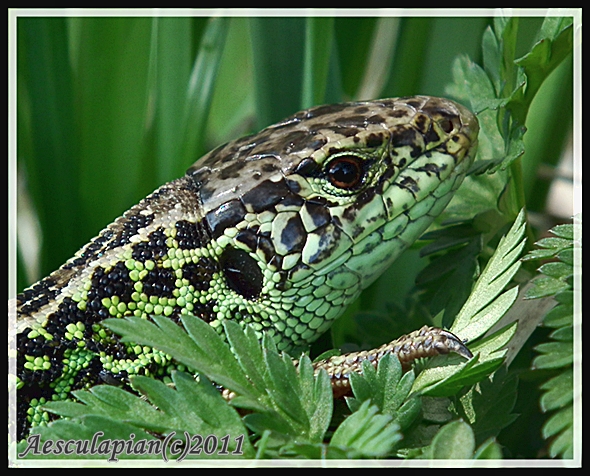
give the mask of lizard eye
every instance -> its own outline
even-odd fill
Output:
[[[364,174],[361,158],[353,155],[342,155],[331,160],[326,167],[326,175],[331,184],[335,187],[345,189],[352,189],[359,185],[362,181]]]

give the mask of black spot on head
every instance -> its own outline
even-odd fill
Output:
[[[380,124],[385,122],[385,118],[378,114],[375,114],[368,117],[365,122],[368,124]]]
[[[235,240],[240,242],[244,244],[252,251],[256,250],[258,238],[256,234],[256,230],[250,229],[242,230],[236,235]]]
[[[331,215],[328,208],[324,206],[314,202],[306,201],[305,206],[308,213],[311,217],[315,227],[320,227],[325,225],[331,221]]]
[[[308,131],[297,130],[289,133],[285,135],[282,139],[284,143],[283,149],[288,153],[299,151],[305,149],[308,145],[310,134]]]
[[[416,100],[410,100],[406,102],[407,105],[414,108],[418,108],[422,107],[422,103]]]
[[[420,138],[418,132],[414,128],[407,126],[401,126],[392,131],[391,138],[392,150],[397,147],[410,146],[411,148],[410,155],[414,158],[422,154],[422,149],[420,145]]]
[[[353,127],[362,128],[360,127],[365,127],[366,116],[362,115],[346,115],[336,118],[334,122],[339,125]]]
[[[447,165],[445,164],[441,166],[438,165],[434,163],[428,163],[421,167],[416,169],[417,171],[421,171],[425,172],[429,175],[433,174],[440,178],[440,173],[441,171],[446,169]]]
[[[250,205],[256,214],[266,210],[280,202],[285,197],[292,193],[287,186],[284,179],[276,182],[269,180],[265,180],[244,194],[241,198],[242,202],[246,205]]]
[[[319,167],[316,161],[308,157],[302,160],[294,169],[294,173],[306,177],[311,177],[317,175],[319,171]]]
[[[383,144],[383,135],[381,134],[371,133],[366,139],[366,143],[367,147],[378,147]]]
[[[424,138],[425,143],[429,143],[438,142],[440,141],[440,137],[436,131],[431,127],[429,127],[429,128],[423,136]]]
[[[422,133],[426,133],[429,128],[430,122],[427,116],[423,114],[417,114],[414,120],[414,124],[417,129]]]
[[[393,118],[402,118],[407,116],[408,114],[406,110],[402,109],[393,109],[389,111],[388,110],[388,115]]]
[[[278,168],[276,164],[270,163],[264,163],[261,168],[262,171],[267,173],[271,173],[277,170]]]
[[[272,242],[268,236],[265,236],[265,233],[261,233],[257,240],[257,249],[261,250],[265,257],[267,264],[271,260],[276,253]]]
[[[246,251],[234,248],[230,246],[225,249],[220,257],[220,264],[224,274],[228,287],[247,299],[255,299],[260,295],[263,285],[263,274],[255,259],[250,256]]]
[[[306,241],[307,235],[299,214],[296,214],[288,220],[283,230],[282,229],[280,240],[282,245],[288,250],[287,253],[298,252],[302,251]]]
[[[419,187],[417,183],[413,178],[409,177],[404,177],[399,184],[400,187],[405,188],[412,192],[414,194],[419,192]]]
[[[305,148],[312,150],[310,151],[315,151],[319,149],[324,146],[327,142],[327,139],[324,137],[320,137],[322,138],[312,140],[308,140],[305,145]],[[312,130],[311,134],[313,135],[314,133]]]
[[[316,133],[328,131],[331,131],[337,134],[341,135],[345,137],[349,137],[357,135],[360,130],[364,129],[364,124],[360,126],[344,123],[334,123],[330,124],[315,124],[309,128],[312,133]]]
[[[221,205],[216,209],[211,211],[206,214],[206,220],[210,233],[213,238],[217,238],[222,235],[225,229],[234,226],[245,218],[246,211],[242,203],[237,199],[233,199]]]
[[[245,166],[244,162],[236,160],[221,169],[219,173],[218,178],[224,180],[231,178],[239,178],[244,170],[244,166]]]

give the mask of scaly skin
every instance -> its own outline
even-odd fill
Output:
[[[46,424],[52,417],[40,408],[44,401],[70,399],[72,391],[102,383],[129,386],[128,376],[142,374],[166,380],[177,365],[158,350],[122,342],[100,324],[107,317],[164,315],[177,322],[182,314],[195,314],[221,332],[223,319],[232,319],[272,335],[279,349],[295,354],[318,338],[362,291],[420,236],[445,207],[464,178],[475,154],[478,126],[473,114],[449,100],[419,96],[316,107],[296,114],[252,136],[239,139],[215,149],[195,163],[183,178],[165,184],[110,225],[59,269],[16,297],[17,337],[18,439],[25,437],[32,426]],[[347,374],[359,371],[364,358],[376,364],[384,353],[394,352],[407,367],[415,358],[453,351],[470,358],[470,352],[457,337],[442,329],[424,328],[377,349],[332,358],[314,365],[329,372],[336,397],[349,391]]]

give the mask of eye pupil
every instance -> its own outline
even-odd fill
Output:
[[[363,174],[362,172],[361,159],[354,156],[342,156],[334,159],[328,164],[327,171],[327,175],[332,185],[336,187],[349,189],[355,187],[360,183]]]

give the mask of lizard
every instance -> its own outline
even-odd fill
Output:
[[[122,342],[100,322],[110,317],[163,315],[178,323],[182,314],[191,314],[205,320],[222,335],[222,322],[227,318],[271,334],[279,350],[294,354],[306,348],[330,327],[336,318],[426,230],[447,205],[471,166],[477,149],[478,120],[466,107],[445,98],[415,96],[317,106],[297,113],[255,134],[220,145],[195,162],[183,177],[164,184],[101,231],[60,268],[18,294],[8,312],[16,313],[17,407],[17,439],[25,438],[34,426],[48,424],[54,417],[42,409],[46,401],[73,399],[72,391],[98,384],[128,385],[130,375],[148,375],[165,380],[176,366],[163,351]],[[373,350],[346,354],[314,363],[315,370],[326,369],[336,398],[350,392],[349,373],[360,371],[363,359],[376,363],[385,353],[394,353],[407,368],[416,358],[454,352],[470,359],[471,353],[460,338],[442,329],[427,326]]]

